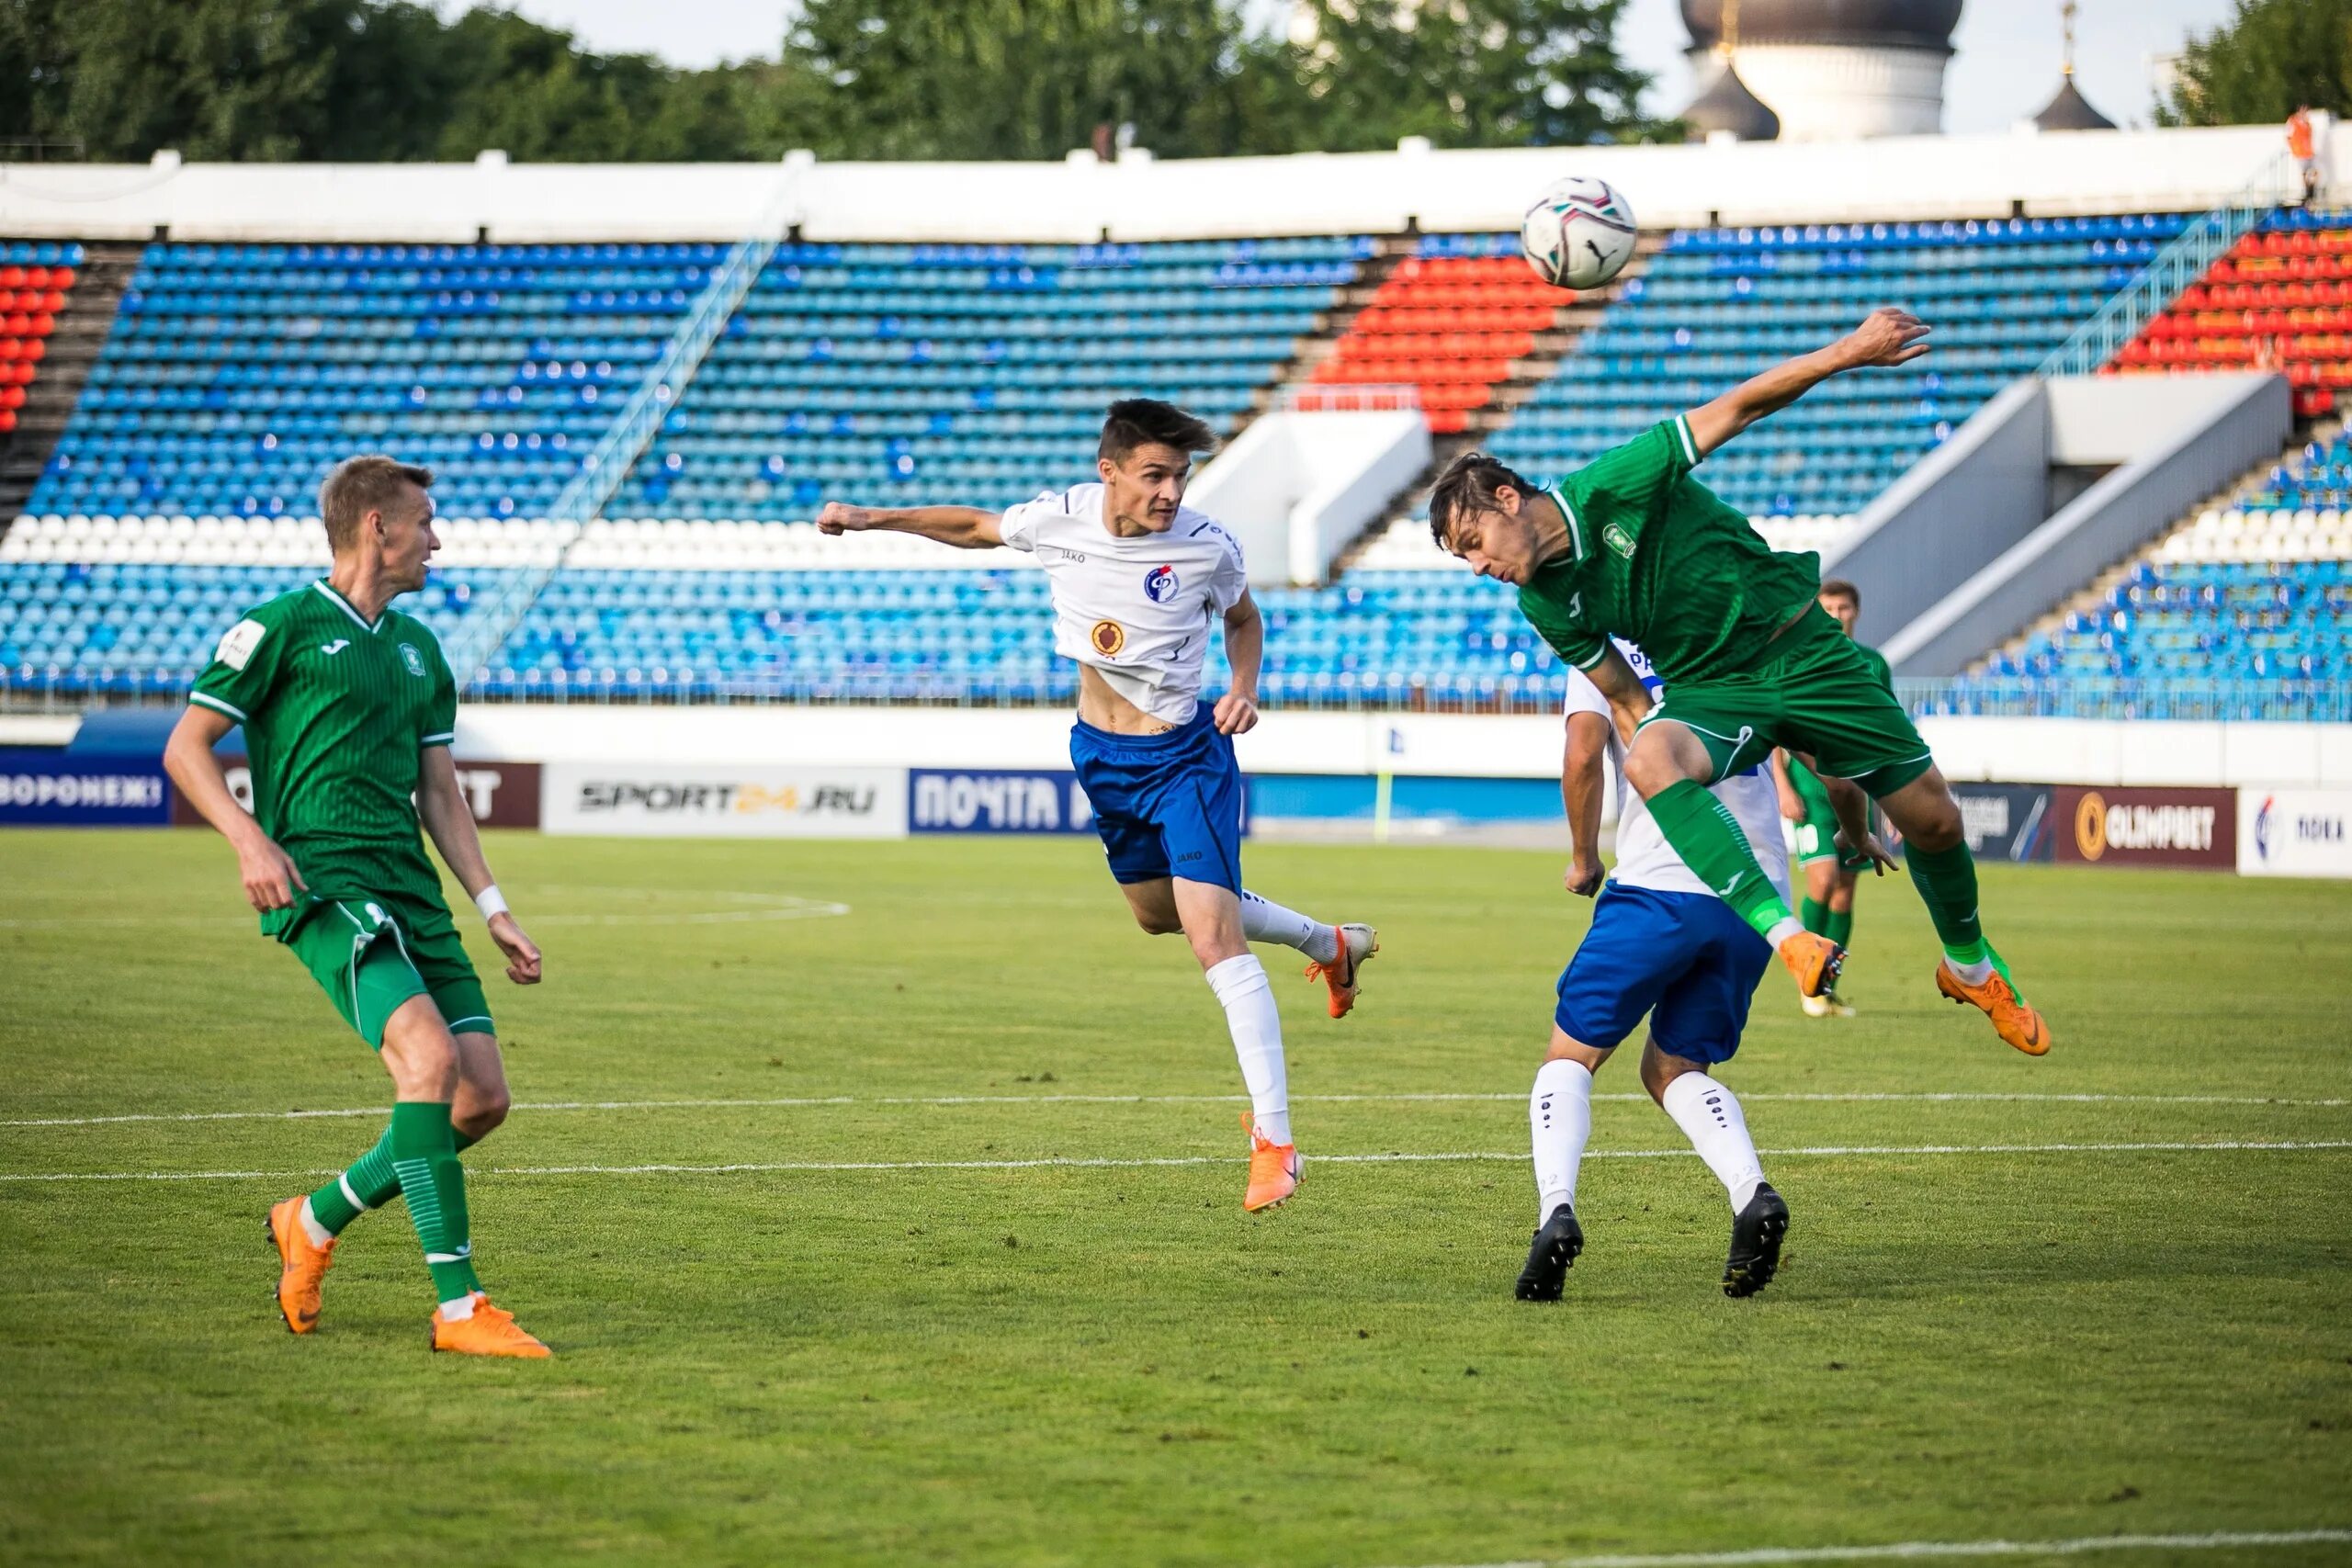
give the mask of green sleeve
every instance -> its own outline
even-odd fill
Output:
[[[198,676],[189,693],[190,704],[216,710],[242,724],[265,709],[282,667],[288,635],[266,605],[250,613],[224,634],[210,662]]]
[[[1679,415],[1604,453],[1573,475],[1562,488],[1578,560],[1606,547],[1629,559],[1645,528],[1662,514],[1676,484],[1694,468],[1699,456],[1686,420]]]
[[[1879,683],[1892,691],[1891,667],[1883,655],[1874,649],[1864,646],[1860,649],[1866,661],[1871,667]]]
[[[457,699],[456,684],[453,673],[438,643],[429,633],[424,633],[429,649],[434,678],[433,694],[427,705],[420,735],[420,746],[453,746]]]
[[[1610,646],[1604,634],[1583,627],[1561,606],[1524,587],[1519,593],[1519,606],[1523,615],[1564,661],[1579,670],[1589,671],[1603,659]]]

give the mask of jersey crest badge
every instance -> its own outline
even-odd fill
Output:
[[[1171,564],[1161,564],[1147,573],[1144,584],[1147,594],[1156,604],[1166,603],[1177,593],[1180,586],[1179,575]]]
[[[412,644],[403,642],[399,645],[399,652],[404,666],[413,677],[422,678],[425,675],[424,663],[418,649]]]
[[[225,634],[216,651],[216,660],[240,672],[245,669],[253,653],[268,629],[260,622],[248,618],[239,622]]]
[[[1604,542],[1623,558],[1632,559],[1635,552],[1635,543],[1632,536],[1621,525],[1611,523],[1604,528],[1602,537]]]
[[[1091,629],[1090,637],[1091,645],[1097,652],[1106,657],[1114,657],[1123,650],[1126,635],[1124,627],[1115,621],[1102,620],[1095,623]]]

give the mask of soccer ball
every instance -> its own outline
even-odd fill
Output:
[[[1624,197],[1602,179],[1572,175],[1551,185],[1526,213],[1521,229],[1521,253],[1532,269],[1549,284],[1578,290],[1599,288],[1615,276],[1632,256],[1637,238],[1634,216]]]

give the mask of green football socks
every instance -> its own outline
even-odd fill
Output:
[[[338,1235],[363,1212],[381,1206],[401,1194],[401,1180],[393,1166],[391,1134],[389,1128],[379,1140],[342,1175],[313,1191],[309,1200],[312,1215],[329,1234]],[[477,1141],[452,1127],[454,1151],[461,1154]]]
[[[1737,914],[1769,942],[1775,929],[1794,919],[1786,901],[1763,872],[1735,817],[1705,785],[1686,778],[1648,798],[1647,806],[1663,837],[1687,865]]]
[[[1806,931],[1820,934],[1826,934],[1834,916],[1824,903],[1806,895],[1801,901],[1798,915]]]
[[[470,1242],[462,1169],[457,1157],[448,1102],[400,1101],[394,1105],[389,1136],[392,1164],[441,1302],[461,1301],[480,1288],[470,1258]]]
[[[1906,849],[1905,859],[1911,877],[1917,886],[1947,957],[1956,965],[1983,964],[1991,961],[1978,918],[1978,883],[1973,855],[1963,840],[1943,851],[1929,852],[1914,843]]]
[[[1853,921],[1853,911],[1849,908],[1842,911],[1825,910],[1825,924],[1819,930],[1842,947],[1849,946]],[[1808,923],[1808,930],[1816,929]]]

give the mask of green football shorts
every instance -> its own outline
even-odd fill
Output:
[[[1869,869],[1872,863],[1867,855],[1839,849],[1836,840],[1839,826],[1826,786],[1801,760],[1792,757],[1787,764],[1790,781],[1804,807],[1804,816],[1796,828],[1797,861],[1802,866],[1834,859],[1845,870],[1859,872]],[[1870,812],[1875,830],[1877,811],[1873,805]]]
[[[1834,617],[1815,605],[1765,648],[1752,670],[1670,686],[1643,723],[1679,722],[1705,745],[1713,767],[1710,785],[1765,761],[1776,745],[1814,756],[1827,774],[1852,780],[1875,799],[1890,795],[1929,770],[1933,758],[1908,715]]]
[[[384,1027],[393,1012],[413,997],[429,994],[451,1032],[495,1033],[484,991],[447,911],[417,901],[376,896],[331,898],[303,895],[309,901],[277,935],[311,974],[343,1019],[374,1048],[382,1048]]]

